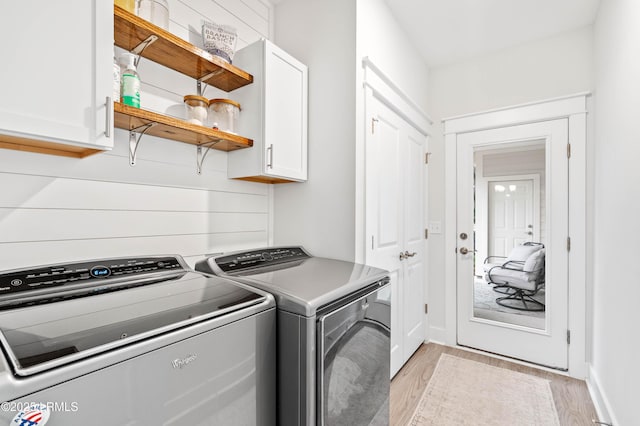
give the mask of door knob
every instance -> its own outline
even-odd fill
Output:
[[[470,252],[475,252],[475,250],[470,250],[465,247],[461,247],[459,250],[459,252],[463,255],[465,255],[469,253]]]
[[[405,251],[404,254],[405,258],[415,257],[414,256],[418,253],[416,252],[409,253],[408,251]]]
[[[533,235],[533,232],[529,231],[528,233],[527,231],[527,235]]]
[[[401,252],[400,251],[399,258],[400,261],[405,260],[406,256],[405,253]]]

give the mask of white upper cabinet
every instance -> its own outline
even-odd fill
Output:
[[[255,141],[252,149],[230,152],[228,156],[228,177],[267,183],[277,183],[307,180],[307,121],[308,71],[306,66],[267,40],[263,39],[238,51],[234,57],[233,64],[254,75],[254,84],[235,90],[229,96],[241,104],[241,110],[237,132]]]
[[[58,2],[24,0],[9,2],[0,13],[0,52],[3,62],[0,72],[2,91],[0,98],[0,147],[78,157],[113,148],[112,106],[107,98],[113,96],[113,2],[101,0],[73,0]]]

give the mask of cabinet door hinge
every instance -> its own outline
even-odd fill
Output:
[[[570,237],[567,237],[567,251],[570,251],[571,247],[571,241]]]
[[[429,233],[428,228],[425,228],[425,234],[424,238],[427,239],[428,239]]]
[[[425,304],[424,306],[425,310],[425,314],[428,314],[428,304]]]
[[[570,143],[567,143],[567,158],[570,158],[571,156],[571,147]]]
[[[429,158],[431,154],[430,152],[426,152],[425,155],[425,164],[429,164]]]
[[[570,344],[570,330],[567,330],[567,344]]]

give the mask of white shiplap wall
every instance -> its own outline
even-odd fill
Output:
[[[175,253],[185,255],[191,264],[203,254],[267,245],[269,241],[272,205],[271,189],[266,185],[226,179],[226,153],[212,150],[206,158],[202,175],[196,175],[196,147],[144,135],[139,148],[136,167],[128,165],[128,132],[116,129],[114,150],[82,159],[74,159],[0,149],[0,270],[64,261],[117,256]],[[171,21],[169,31],[201,47],[200,28],[203,19],[235,26],[239,33],[238,49],[262,37],[271,38],[271,5],[260,0],[169,0]],[[143,108],[183,117],[182,95],[195,93],[195,81],[142,58],[139,69],[143,83],[141,96]],[[229,94],[210,88],[204,94],[208,97],[234,97]],[[42,95],[46,102],[46,85]]]

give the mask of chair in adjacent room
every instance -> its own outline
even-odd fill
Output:
[[[496,299],[496,303],[502,306],[523,311],[544,311],[546,305],[533,297],[545,285],[545,249],[543,244],[539,243],[528,242],[514,248],[507,257],[491,256],[485,259],[484,270],[487,283],[495,285],[494,290],[507,295]]]

